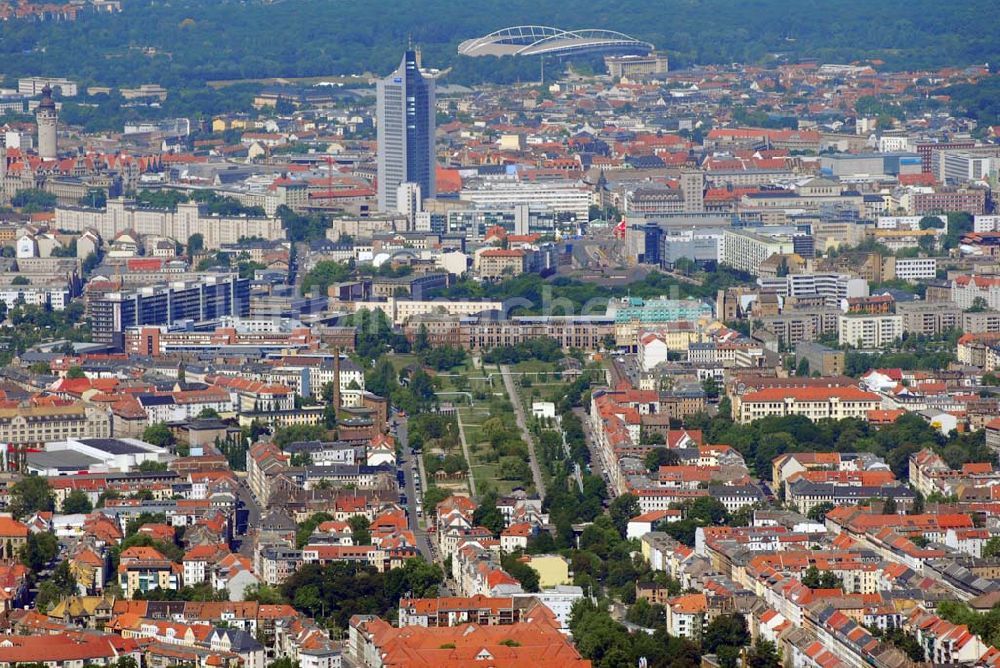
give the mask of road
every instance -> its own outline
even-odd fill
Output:
[[[421,486],[421,493],[417,493],[414,477],[414,464],[417,458],[410,448],[408,442],[408,426],[406,418],[397,418],[396,435],[401,447],[401,454],[397,467],[404,472],[404,489],[407,499],[407,513],[409,529],[413,532],[417,542],[417,547],[428,562],[435,561],[436,553],[427,533],[420,527],[416,507],[418,496],[422,496],[425,487]]]
[[[607,467],[603,457],[603,452],[597,447],[596,442],[591,429],[590,417],[581,406],[573,409],[573,411],[582,422],[585,439],[590,455],[590,466],[593,474],[601,476],[606,484],[609,498],[614,498],[617,494],[611,483],[610,479],[607,473]]]
[[[533,438],[528,428],[523,405],[518,395],[508,365],[501,365],[500,368],[505,388],[509,398],[513,406],[517,423],[522,433],[522,437],[528,445],[530,460],[529,462],[531,469],[537,495],[541,498],[545,498],[546,492],[544,481],[538,462]]]
[[[239,544],[238,551],[242,556],[253,558],[253,541],[249,540],[250,532],[260,526],[261,514],[261,509],[248,487],[245,476],[238,477],[237,496],[238,502],[237,511],[238,517],[241,511],[246,511],[246,522],[237,521],[237,525],[234,531],[234,540]]]

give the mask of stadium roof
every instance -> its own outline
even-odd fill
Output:
[[[646,54],[654,50],[653,45],[616,31],[596,29],[566,30],[545,26],[528,25],[504,28],[483,37],[463,41],[458,48],[458,54],[469,56],[526,56],[543,55],[566,56],[582,53],[605,52]]]

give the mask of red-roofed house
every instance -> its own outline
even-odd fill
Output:
[[[771,388],[749,393],[736,397],[734,408],[740,423],[745,424],[770,416],[802,415],[812,420],[854,418],[865,419],[870,411],[880,408],[882,399],[879,395],[853,387],[802,387],[800,388]]]

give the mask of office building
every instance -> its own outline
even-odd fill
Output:
[[[1000,231],[1000,215],[976,215],[974,218],[974,232],[993,232]]]
[[[923,280],[932,279],[937,276],[937,258],[895,258],[895,278],[901,280],[912,282]]]
[[[143,287],[138,289],[104,293],[88,299],[87,308],[94,341],[112,345],[118,350],[123,350],[125,330],[141,325],[170,325],[182,320],[201,321],[212,320],[225,316],[248,317],[250,310],[250,280],[231,274],[208,276],[199,280]]]
[[[460,199],[474,204],[477,208],[504,209],[514,209],[523,205],[535,210],[545,209],[556,214],[567,214],[579,221],[587,221],[592,194],[584,187],[573,183],[550,182],[481,181],[470,185],[461,191]]]
[[[662,239],[664,235],[660,226],[653,222],[649,222],[642,226],[639,231],[642,239],[642,247],[637,259],[641,263],[654,265],[658,266],[661,262],[661,253]]]
[[[46,442],[79,438],[108,438],[111,434],[111,415],[105,408],[84,402],[75,402],[68,405],[44,405],[20,404],[14,407],[0,409],[0,439],[9,446],[0,450],[0,458],[4,470],[24,468],[24,448],[40,449]],[[82,470],[79,461],[73,471]]]
[[[974,215],[980,215],[986,213],[987,190],[983,189],[941,189],[936,192],[926,193],[914,193],[911,198],[911,212],[918,215],[953,212],[964,212]]]
[[[938,143],[918,143],[916,146],[916,153],[921,157],[921,172],[927,174],[933,173],[933,168],[932,163],[934,154],[939,151],[945,150],[962,149],[967,149],[975,147],[975,141],[971,140],[958,141]]]
[[[836,177],[881,177],[917,174],[921,172],[921,156],[916,153],[899,152],[895,153],[835,154],[821,156],[821,169]]]
[[[381,211],[397,211],[397,194],[401,183],[417,183],[424,198],[432,198],[435,194],[435,87],[434,80],[421,74],[416,51],[409,49],[405,53],[398,69],[377,83],[378,163],[378,206]]]
[[[775,254],[789,255],[795,252],[792,236],[786,235],[774,235],[758,231],[752,231],[748,229],[725,230],[723,240],[723,261],[732,268],[757,276],[760,264]]]
[[[652,53],[645,55],[621,55],[605,56],[604,61],[610,76],[617,79],[631,79],[646,78],[668,72],[669,64],[668,55],[660,53]]]
[[[1000,146],[994,145],[967,149],[943,150],[934,152],[932,159],[932,166],[935,177],[939,182],[957,185],[972,181],[986,180],[997,172],[1000,167]]]
[[[27,77],[18,79],[18,94],[27,97],[34,97],[43,94],[43,91],[46,86],[62,98],[78,96],[78,87],[76,83],[70,80],[64,78],[46,77]]]
[[[672,268],[680,258],[686,258],[701,264],[712,262],[721,262],[723,258],[723,231],[719,229],[706,229],[702,230],[690,229],[663,236],[660,258],[663,267]]]

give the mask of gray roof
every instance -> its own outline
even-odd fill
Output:
[[[30,452],[25,456],[28,469],[56,469],[70,471],[77,471],[87,469],[94,465],[102,463],[99,459],[71,450],[54,451]]]
[[[94,438],[90,439],[80,439],[79,442],[90,447],[101,450],[112,455],[137,454],[148,454],[150,451],[135,444],[120,439],[106,438]]]

